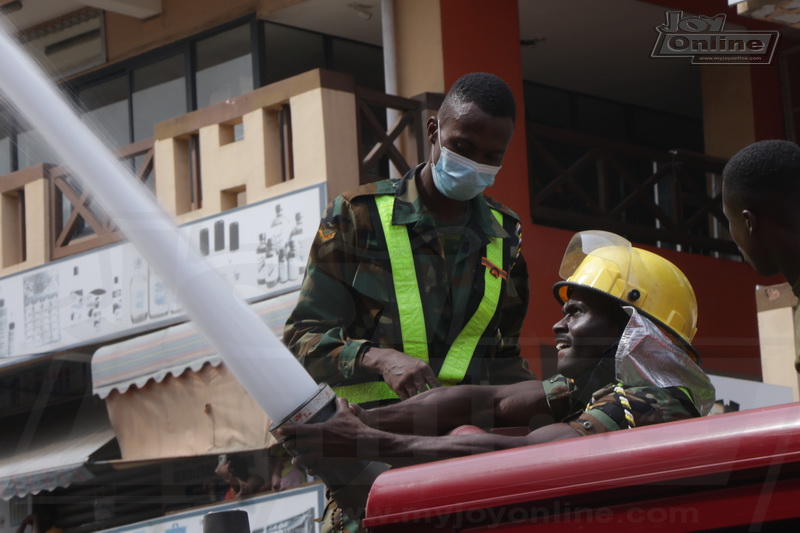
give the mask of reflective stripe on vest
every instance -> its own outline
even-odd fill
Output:
[[[394,196],[382,195],[375,198],[384,234],[392,270],[394,289],[404,352],[428,363],[428,347],[425,320],[408,231],[405,225],[392,225]],[[481,336],[488,326],[497,309],[502,288],[503,274],[503,243],[501,238],[489,237],[484,260],[484,293],[478,308],[452,344],[446,356],[438,377],[442,385],[455,385],[463,380]],[[337,395],[355,403],[363,403],[380,400],[397,399],[398,395],[384,382],[378,381],[333,388]],[[502,213],[492,209],[492,214],[502,226]]]

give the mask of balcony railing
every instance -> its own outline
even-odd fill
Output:
[[[527,124],[532,218],[535,223],[576,230],[603,229],[624,235],[635,241],[697,253],[717,255],[734,255],[739,252],[727,233],[727,223],[721,208],[720,185],[724,159],[678,150],[665,151],[646,148],[535,124]]]
[[[402,175],[425,157],[424,127],[425,113],[437,108],[440,95],[423,95],[416,99],[401,98],[355,87],[351,76],[318,69],[272,84],[240,96],[154,125],[154,138],[119,148],[117,154],[157,196],[164,207],[182,223],[326,181],[329,196],[387,176],[392,166]],[[45,163],[4,176],[0,184],[2,220],[12,220],[23,230],[14,232],[9,224],[3,232],[2,274],[8,274],[118,241],[123,238],[111,218],[64,168]],[[386,109],[394,110],[397,120],[387,129]]]
[[[121,240],[123,237],[112,220],[92,199],[90,192],[83,189],[64,167],[56,166],[47,169],[50,188],[51,214],[51,259],[57,259],[109,244]],[[130,166],[136,176],[141,182],[146,183],[153,178],[153,157],[154,139],[147,139],[121,148],[116,151],[118,158]]]
[[[411,100],[354,87],[352,77],[328,71],[311,71],[220,103],[155,125],[155,137],[119,149],[117,154],[155,192],[164,207],[183,223],[326,181],[329,195],[389,176],[392,166],[400,176],[426,158],[425,120],[441,103],[442,94],[425,94]],[[533,222],[568,229],[604,229],[625,235],[632,240],[699,253],[736,254],[738,250],[728,237],[718,189],[724,160],[686,152],[653,150],[533,124],[527,125]],[[0,186],[2,219],[31,223],[31,228],[15,231],[7,224],[3,232],[2,269],[6,274],[118,241],[122,238],[113,221],[61,166],[39,165],[5,176]],[[387,110],[392,111],[388,128]]]
[[[425,94],[415,99],[409,99],[360,88],[355,89],[358,117],[358,135],[360,151],[360,183],[364,184],[390,177],[390,164],[396,169],[398,174],[403,175],[415,165],[425,159],[425,112],[437,109],[442,95]],[[394,111],[395,121],[387,130],[387,114],[389,110]],[[406,150],[402,153],[399,146],[407,146]]]

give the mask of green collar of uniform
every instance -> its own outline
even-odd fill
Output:
[[[396,200],[393,207],[392,225],[407,224],[417,224],[423,217],[432,219],[430,212],[423,204],[414,178],[421,170],[425,163],[424,163],[409,171],[401,180],[394,180],[390,182],[394,188]],[[471,216],[477,223],[484,234],[490,237],[498,237],[504,239],[509,237],[508,233],[492,214],[490,209],[482,193],[470,201],[470,210]]]

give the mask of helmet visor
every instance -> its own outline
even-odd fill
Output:
[[[630,281],[632,258],[632,245],[628,240],[618,235],[608,232],[596,230],[580,232],[574,235],[567,247],[559,271],[560,277],[575,284],[594,288],[618,298],[622,296]],[[584,263],[588,256],[592,258],[592,263]]]
[[[683,273],[674,265],[664,258],[649,251],[633,247],[627,239],[612,233],[596,230],[575,233],[569,244],[563,258],[559,273],[564,280],[554,285],[554,293],[559,302],[563,303],[569,299],[571,290],[578,287],[583,287],[597,291],[617,299],[623,304],[633,306],[677,336],[691,349],[691,340],[696,330],[697,316],[697,304],[693,289]]]

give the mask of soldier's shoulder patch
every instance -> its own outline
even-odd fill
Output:
[[[337,232],[336,229],[323,227],[318,228],[318,234],[320,238],[323,242],[326,242],[333,238]]]
[[[357,198],[367,196],[373,196],[379,194],[385,194],[389,193],[394,194],[396,186],[392,183],[398,181],[396,180],[388,179],[366,184],[347,192],[343,193],[342,195],[346,200],[351,201]]]
[[[490,197],[485,195],[483,195],[484,200],[489,207],[498,211],[513,218],[518,221],[520,220],[519,216],[511,209]]]

